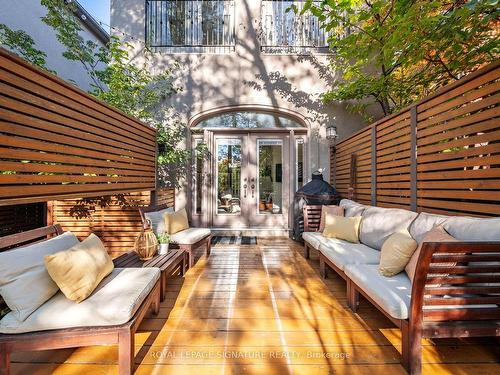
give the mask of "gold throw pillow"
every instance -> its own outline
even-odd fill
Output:
[[[86,299],[95,289],[104,278],[111,273],[114,267],[112,260],[101,241],[96,235],[92,234],[83,241],[67,250],[50,255],[44,256],[45,265],[50,276],[67,298],[79,303]]]
[[[379,268],[379,273],[384,276],[388,277],[393,276],[403,271],[408,263],[411,257],[417,248],[418,244],[411,236],[408,231],[405,231],[394,233],[390,236],[387,239],[383,244],[381,250],[381,254]]]
[[[175,212],[167,212],[164,214],[165,228],[165,232],[170,235],[174,234],[181,231],[189,228],[189,225],[186,208],[180,210]]]
[[[318,230],[319,232],[323,232],[325,227],[326,217],[329,216],[344,216],[344,208],[339,206],[333,205],[324,205],[323,207],[322,205],[322,210],[319,229]]]
[[[323,235],[328,238],[335,238],[343,240],[354,243],[359,243],[359,229],[362,217],[361,216],[348,218],[340,216],[334,216],[332,215],[325,218],[325,228],[323,232]]]

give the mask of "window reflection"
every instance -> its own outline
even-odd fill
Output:
[[[241,167],[241,140],[237,139],[221,139],[217,141],[217,214],[237,214],[241,212],[240,193]]]
[[[258,147],[259,182],[258,184],[259,192],[259,214],[282,214],[283,174],[283,162],[282,150],[283,144],[281,140],[258,140]]]

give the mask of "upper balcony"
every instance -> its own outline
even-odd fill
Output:
[[[147,45],[161,51],[168,53],[229,53],[235,50],[237,39],[235,25],[244,23],[241,14],[235,11],[235,1],[227,0],[211,0],[203,1],[195,0],[181,1],[159,0],[147,0],[146,5],[146,13],[145,32]],[[300,54],[313,52],[327,53],[329,33],[321,28],[318,18],[309,13],[305,15],[299,15],[305,3],[301,1],[287,1],[261,0],[260,12],[249,16],[257,18],[259,27],[244,30],[248,34],[242,37],[257,39],[261,52],[269,54]],[[292,4],[297,8],[298,14],[291,10]]]

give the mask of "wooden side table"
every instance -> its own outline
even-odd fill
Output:
[[[161,287],[161,302],[165,298],[167,282],[168,278],[175,268],[180,265],[181,275],[185,273],[187,264],[186,259],[186,252],[182,249],[172,249],[167,254],[159,255],[155,255],[151,260],[141,260],[136,252],[132,251],[124,254],[118,257],[113,260],[114,266],[118,268],[138,268],[155,267],[160,269],[161,273],[161,279],[160,283]]]

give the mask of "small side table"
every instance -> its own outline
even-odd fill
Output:
[[[114,266],[118,268],[138,268],[155,267],[160,269],[161,273],[161,279],[160,283],[161,287],[161,301],[165,300],[167,281],[172,271],[180,265],[181,275],[185,273],[187,264],[186,259],[186,252],[181,249],[172,249],[167,254],[159,255],[155,255],[151,260],[141,260],[136,252],[132,251],[124,254],[118,257],[113,260]]]

